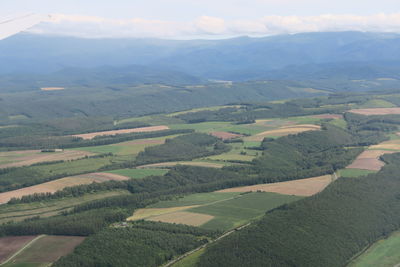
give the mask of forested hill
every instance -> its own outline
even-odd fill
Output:
[[[237,80],[246,80],[267,77],[276,79],[282,76],[282,72],[275,73],[275,71],[290,67],[296,69],[296,72],[304,72],[303,66],[307,65],[310,69],[325,67],[320,64],[334,64],[337,71],[343,68],[343,63],[356,63],[360,66],[367,65],[372,69],[380,68],[376,75],[393,78],[398,75],[396,71],[400,61],[400,38],[398,34],[380,33],[340,32],[331,32],[327,33],[307,33],[256,38],[245,37],[222,40],[192,40],[182,41],[147,39],[84,39],[68,37],[35,35],[23,33],[0,41],[0,73],[50,73],[71,67],[93,68],[107,65],[112,66],[140,65],[167,70],[174,70],[207,79]],[[314,79],[326,78],[322,73],[314,72],[307,72]],[[371,77],[371,72],[361,71],[357,76]],[[329,74],[330,67],[326,67],[324,73]],[[345,66],[348,71],[352,69]]]

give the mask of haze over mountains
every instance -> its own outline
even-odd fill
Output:
[[[125,69],[123,76],[132,75],[131,79],[145,83],[164,81],[168,83],[165,77],[175,76],[172,80],[185,83],[196,83],[202,80],[211,79],[241,81],[271,79],[302,80],[336,78],[353,79],[398,78],[400,67],[400,35],[391,33],[332,32],[328,33],[307,33],[256,38],[243,37],[223,40],[188,40],[184,41],[153,39],[83,39],[71,37],[37,35],[21,33],[0,41],[0,74],[23,73],[27,74],[72,73],[88,75],[89,70],[72,70],[76,68],[90,68],[95,73],[107,67],[120,67],[131,66],[129,74]]]

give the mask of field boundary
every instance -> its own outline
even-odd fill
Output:
[[[32,245],[38,240],[42,238],[47,235],[40,235],[38,236],[29,242],[24,246],[21,248],[10,257],[6,260],[4,262],[0,263],[0,267],[1,266],[6,264],[17,256],[26,249]]]

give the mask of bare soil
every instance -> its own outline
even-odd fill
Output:
[[[169,127],[164,125],[159,126],[142,127],[138,128],[126,129],[107,131],[97,132],[83,134],[73,135],[72,136],[77,137],[84,138],[82,139],[88,140],[92,139],[97,136],[102,136],[113,135],[130,133],[149,132],[160,131],[169,129]]]

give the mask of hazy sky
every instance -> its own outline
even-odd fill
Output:
[[[310,31],[360,30],[365,31],[383,31],[400,32],[400,0],[329,0],[197,0],[97,0],[24,0],[0,0],[0,37],[29,27],[41,21],[43,22],[30,29],[31,32],[47,34],[60,34],[87,37],[151,37],[174,38],[218,37],[244,35],[264,35]],[[1,23],[15,17],[20,18],[13,22]]]

